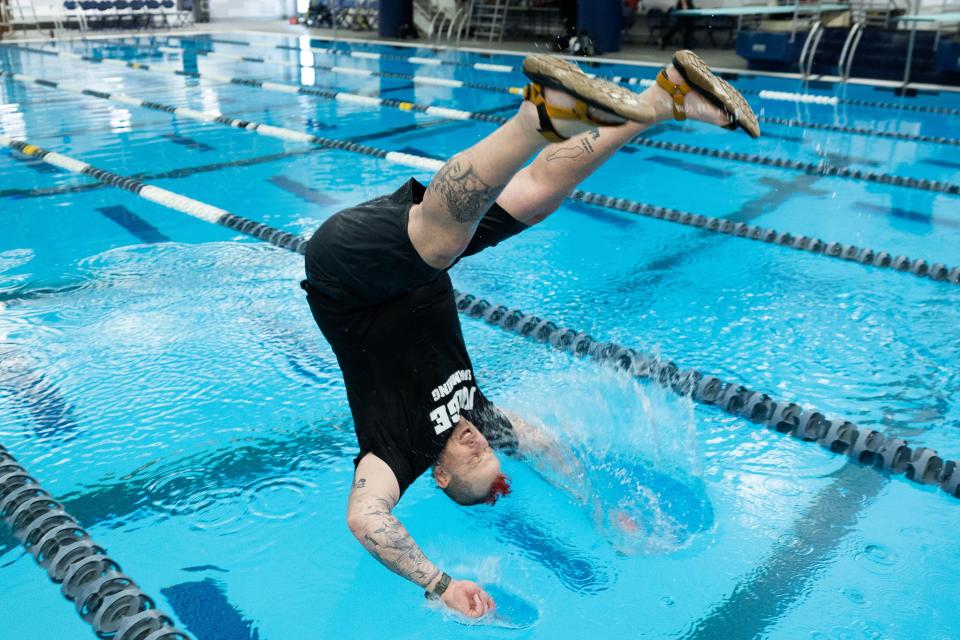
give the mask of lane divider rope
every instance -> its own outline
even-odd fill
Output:
[[[190,72],[167,66],[154,66],[109,58],[95,58],[74,53],[27,49],[41,53],[91,62],[112,64],[147,72],[164,73],[187,77],[206,78],[211,80],[290,94],[314,95],[321,98],[370,106],[375,108],[389,107],[407,111],[417,111],[450,119],[471,120],[499,123],[506,122],[507,118],[499,116],[413,103],[403,101],[252,79],[236,78],[207,73]],[[682,143],[653,140],[641,136],[634,139],[633,144],[679,153],[684,153],[762,165],[781,169],[802,171],[811,175],[830,176],[955,195],[960,194],[960,185],[947,182],[909,177],[837,166],[823,161],[816,163],[704,147]]]
[[[685,153],[785,169],[798,170],[812,175],[825,176],[832,176],[901,187],[956,195],[960,194],[960,184],[897,175],[838,166],[823,161],[815,163],[734,151],[716,149],[692,145],[639,137],[632,140],[635,145],[681,153]]]
[[[845,133],[856,135],[914,142],[960,146],[960,139],[909,133],[877,130],[850,126],[819,123],[769,116],[762,116],[758,118],[762,123],[786,126]]]
[[[746,95],[755,95],[765,99],[833,105],[840,104],[917,112],[926,112],[944,115],[960,115],[960,109],[956,108],[888,102],[797,92],[762,90],[738,89]],[[293,45],[276,45],[272,48],[296,51],[310,50],[311,52],[330,55],[344,55],[356,58],[381,59],[410,62],[414,64],[439,65],[451,65],[503,73],[520,72],[521,68],[508,65],[489,65],[497,68],[486,68],[469,63],[416,56],[401,56],[362,51],[329,49],[313,47],[305,48]],[[635,84],[646,84],[652,82],[651,79],[617,75],[600,75],[599,77],[618,83]],[[236,41],[222,41],[222,43],[257,48],[261,48],[253,43]],[[332,41],[327,38],[311,36],[311,40]],[[575,61],[577,59],[569,56],[560,56]],[[190,48],[200,53],[201,49]],[[177,38],[181,43],[186,39]]]
[[[426,66],[454,66],[489,72],[504,73],[517,72],[521,69],[510,65],[485,63],[471,63],[442,59],[434,57],[412,56],[405,56],[347,49],[311,47],[278,44],[268,48],[283,50],[303,51],[308,50],[314,54],[351,57],[359,59],[378,60],[388,60]],[[228,44],[256,48],[262,48],[249,42],[229,41],[210,38],[209,42],[220,44]],[[193,41],[185,38],[171,38],[181,44],[181,48],[200,51],[206,50],[195,47]],[[185,42],[190,46],[182,46]]]
[[[406,111],[414,111],[454,120],[473,120],[500,123],[507,121],[503,117],[437,106],[420,104],[394,99],[363,95],[311,86],[297,85],[250,78],[241,78],[206,72],[188,71],[168,65],[134,63],[112,58],[96,58],[70,52],[55,52],[22,47],[32,52],[52,54],[65,59],[120,66],[136,70],[219,82],[291,95],[307,95],[341,102],[376,107],[388,107]]]
[[[93,541],[89,533],[26,470],[7,449],[0,445],[0,516],[10,528],[14,536],[46,571],[53,582],[61,585],[61,593],[74,604],[78,613],[99,637],[115,640],[191,640],[190,636],[175,626],[175,622],[157,608],[155,599],[144,593],[133,579],[123,573],[118,563],[107,555],[105,549]]]
[[[702,230],[791,248],[828,257],[896,271],[947,283],[960,284],[960,266],[952,267],[940,262],[931,263],[923,259],[891,254],[863,247],[790,234],[759,226],[733,222],[724,218],[707,216],[661,206],[579,190],[575,190],[570,194],[571,199],[631,214],[697,228]],[[446,161],[407,153],[379,149],[361,144],[318,136],[298,131],[231,117],[215,112],[205,112],[145,100],[124,94],[114,94],[61,82],[55,82],[0,70],[0,77],[7,76],[21,82],[37,84],[46,88],[55,89],[163,112],[206,123],[214,123],[279,139],[306,143],[383,159],[389,162],[428,171],[437,171]]]
[[[834,105],[839,104],[916,112],[926,112],[944,115],[960,115],[960,109],[948,107],[939,107],[927,105],[913,105],[893,102],[875,101],[853,98],[843,98],[819,94],[792,92],[779,92],[764,90],[739,89],[746,95],[754,95],[770,99],[798,102],[807,102]],[[652,82],[648,79],[628,76],[612,75],[598,76],[618,83],[637,84]],[[311,36],[311,39],[332,41],[328,38]],[[577,61],[575,57],[567,56],[561,56],[572,61]],[[256,47],[251,43],[246,43],[242,46]],[[297,51],[297,46],[291,48]],[[239,42],[234,42],[230,44],[239,44]],[[744,71],[745,75],[750,71]]]
[[[415,75],[350,67],[321,65],[315,63],[310,67],[318,70],[353,75],[406,80],[419,84],[456,88],[465,88],[512,95],[522,95],[523,91],[521,88],[489,84],[468,82],[454,79]],[[77,59],[96,63],[113,64],[136,69],[151,68],[149,64],[125,61],[104,57],[89,56],[56,50],[49,50],[9,43],[0,46],[36,53],[55,56],[65,54],[64,57],[81,56]],[[198,55],[238,62],[249,62],[287,67],[294,66],[305,66],[286,60],[277,60],[228,54],[219,52],[206,52],[196,51]],[[183,53],[180,49],[162,47],[170,53]]]
[[[922,447],[912,449],[904,440],[865,428],[843,419],[830,419],[822,412],[779,400],[732,382],[691,369],[681,370],[673,362],[610,342],[599,342],[585,332],[562,326],[536,315],[488,301],[456,290],[456,305],[461,313],[517,335],[535,340],[563,352],[617,368],[640,380],[651,381],[682,396],[689,395],[695,402],[716,407],[729,414],[792,436],[802,441],[815,442],[833,452],[846,455],[851,460],[894,474],[902,473],[915,482],[924,485],[937,485],[952,496],[960,498],[960,467],[956,461],[943,459],[934,449]],[[304,254],[307,240],[193,199],[97,168],[85,163],[0,134],[0,145],[69,171],[83,174],[207,222],[221,225],[299,254]]]
[[[776,117],[758,116],[760,123],[772,124],[794,128],[802,128],[915,142],[960,146],[960,139],[899,132],[893,132]],[[522,88],[468,83],[442,78],[435,78],[409,74],[391,73],[383,77],[409,80],[423,84],[460,87],[518,95],[522,95]],[[182,53],[187,50],[201,55],[239,62],[252,62],[288,66],[296,64],[288,61],[239,56],[226,53],[185,48],[161,47],[157,50],[167,53]],[[624,82],[645,87],[655,84],[653,80],[642,78],[624,78],[620,76],[598,76],[594,74],[587,74],[593,77],[601,77],[616,82]],[[360,75],[381,75],[385,72],[380,72],[368,74],[366,69],[359,69],[352,67],[343,67],[312,65],[318,69]],[[783,96],[794,96],[801,95],[782,92],[761,91],[756,94],[763,99],[778,100],[793,99]],[[122,61],[132,68],[151,68],[158,69],[158,65],[139,64]],[[91,56],[82,56],[78,59],[97,62],[109,58],[98,58]],[[809,102],[816,102],[821,98],[830,98],[823,96],[810,96]],[[51,54],[51,51],[20,47],[27,50]],[[321,95],[313,91],[299,92],[305,95]],[[278,45],[276,48],[282,49],[301,50],[295,47],[282,47]],[[243,84],[245,80],[237,79],[233,84]],[[460,84],[449,85],[452,81]],[[205,77],[212,77],[207,72]]]
[[[329,66],[317,64],[312,64],[313,68],[321,70],[354,75],[410,80],[415,83],[456,88],[468,88],[501,93],[514,94],[522,93],[522,89],[493,84],[469,82],[454,79],[384,71],[378,71],[357,67],[333,65]],[[236,62],[246,62],[286,67],[303,65],[286,60],[282,60],[252,56],[241,56],[220,52],[195,50],[191,51],[202,57],[216,58]],[[183,54],[183,50],[179,48],[169,47],[158,47],[157,50],[163,53]]]

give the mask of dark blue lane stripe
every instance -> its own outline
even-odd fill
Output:
[[[294,195],[307,202],[320,205],[332,205],[338,203],[337,199],[325,194],[319,190],[282,175],[275,175],[266,180],[271,184]]]
[[[303,149],[191,167],[187,167],[154,173],[135,173],[132,177],[142,181],[184,178],[201,173],[215,172],[225,168],[244,167],[267,163],[287,158],[329,151],[329,149],[311,146]],[[99,182],[92,182],[87,184],[46,188],[0,190],[0,198],[25,198],[44,197],[102,189],[105,185]],[[402,133],[418,131],[461,121],[437,120],[410,124],[346,138],[349,142],[360,143],[389,137]],[[310,121],[312,128],[337,128],[318,121]],[[516,104],[510,104],[489,111],[503,110],[507,108],[516,109]]]
[[[568,200],[563,203],[564,209],[578,213],[602,223],[612,225],[624,229],[636,227],[641,221],[617,214],[608,210],[597,206],[573,200]]]
[[[655,155],[644,159],[644,160],[685,171],[699,175],[714,178],[725,179],[733,176],[734,172],[721,169],[666,156]]]
[[[63,439],[74,435],[79,429],[74,408],[59,388],[48,376],[31,366],[32,358],[15,347],[9,346],[0,353],[0,394],[9,396],[12,403],[31,419],[34,433],[42,440],[53,438]]]
[[[812,187],[821,178],[805,174],[798,174],[791,180],[781,180],[777,178],[761,178],[758,182],[770,189],[766,192],[743,203],[740,208],[724,218],[734,222],[749,223],[761,216],[771,213],[799,194],[822,195],[830,192]],[[642,279],[644,288],[648,288],[653,284],[668,280],[676,274],[675,267],[683,263],[699,259],[705,249],[714,246],[718,240],[715,233],[699,230],[670,253],[665,253],[644,264],[641,268],[653,274]],[[637,290],[631,289],[630,294],[636,294]]]
[[[62,174],[62,171],[36,158],[26,156],[18,152],[14,151],[10,153],[10,157],[22,165],[44,175]]]
[[[921,161],[925,163],[950,169],[956,170],[960,169],[960,162],[951,161],[947,160],[929,158]]]
[[[155,227],[139,216],[122,205],[115,205],[107,207],[100,207],[96,209],[106,217],[124,228],[132,235],[145,243],[169,242],[170,238],[166,236]]]
[[[205,143],[193,139],[189,137],[174,133],[161,134],[160,137],[180,146],[203,153],[213,151],[215,147]]]
[[[437,160],[446,161],[446,158],[426,151],[420,148],[411,146],[405,146],[397,150],[398,152],[425,157]]]
[[[588,555],[574,546],[539,526],[533,520],[515,512],[505,512],[491,523],[496,530],[500,541],[509,543],[518,549],[520,553],[553,573],[568,590],[582,594],[595,594],[607,590],[615,583],[617,574],[615,569]]]
[[[960,228],[960,219],[947,218],[927,213],[923,213],[904,209],[897,207],[889,207],[866,202],[855,202],[854,207],[858,210],[868,213],[886,216],[899,219],[915,222],[921,225],[928,226],[932,225],[944,227]]]
[[[183,583],[161,589],[161,594],[166,598],[178,619],[197,640],[260,640],[261,636],[251,620],[245,618],[237,607],[229,602],[220,583],[208,578],[202,581]]]
[[[228,573],[228,571],[215,565],[201,565],[197,566],[185,567],[182,570],[186,572],[198,572],[215,571],[223,573]]]
[[[83,289],[90,285],[85,281],[76,281],[68,284],[48,285],[39,285],[35,282],[27,283],[10,289],[5,291],[0,291],[0,302],[8,303],[41,298],[48,296],[53,296],[60,295]]]
[[[386,93],[414,90],[416,87],[416,85],[412,83],[409,83],[396,87],[378,90],[380,95]]]
[[[717,605],[703,618],[694,624],[683,640],[752,640],[763,636],[788,611],[808,597],[811,587],[830,566],[843,539],[854,530],[861,512],[880,492],[887,482],[887,478],[871,469],[853,464],[845,464],[835,475],[834,480],[817,494],[810,506],[798,517],[793,527],[781,537],[767,560],[739,583],[727,599]]]

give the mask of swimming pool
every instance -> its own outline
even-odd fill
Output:
[[[397,512],[429,556],[452,573],[520,595],[537,613],[515,605],[522,629],[468,628],[429,608],[415,588],[386,572],[352,540],[343,520],[355,441],[336,362],[310,317],[297,285],[302,269],[299,256],[6,150],[0,161],[3,369],[0,375],[0,440],[196,639],[305,638],[335,631],[346,637],[582,637],[588,633],[657,638],[953,638],[960,635],[951,586],[960,554],[952,542],[960,521],[957,500],[937,488],[878,473],[837,455],[471,319],[462,322],[478,375],[491,398],[564,434],[590,464],[594,504],[581,508],[520,464],[506,463],[518,490],[495,508],[457,509],[423,478],[408,491]],[[408,176],[429,180],[429,162],[395,160],[448,158],[516,108],[519,57],[340,42],[352,55],[319,53],[327,41],[240,33],[0,47],[4,70],[62,84],[55,88],[5,76],[0,84],[0,133],[303,236],[338,209],[392,189]],[[959,290],[956,284],[634,214],[589,198],[571,202],[543,224],[456,267],[452,278],[459,289],[768,393],[940,451],[946,459],[960,457]],[[904,98],[885,88],[858,85],[802,87],[793,79],[743,74],[734,79],[765,119],[759,142],[693,124],[669,124],[623,150],[582,186],[588,192],[956,266],[960,234],[958,94],[926,92]],[[17,638],[86,638],[89,630],[4,529],[0,542],[4,631]],[[92,89],[279,127],[395,153],[388,159],[245,131],[69,90]],[[657,535],[624,541],[592,509],[632,500]],[[341,99],[218,81],[223,77],[332,89]],[[603,63],[592,72],[649,81],[656,67]],[[56,51],[134,61],[148,70],[52,55]],[[494,122],[420,111],[410,104],[482,113]],[[640,479],[655,495],[625,491],[621,478]],[[174,76],[163,68],[176,67],[200,77]]]

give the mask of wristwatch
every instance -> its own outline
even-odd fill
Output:
[[[436,585],[432,591],[425,591],[425,597],[429,599],[440,599],[447,589],[452,579],[449,575],[444,572],[441,576]]]

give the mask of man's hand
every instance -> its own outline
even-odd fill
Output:
[[[464,580],[452,580],[441,598],[442,602],[448,607],[468,617],[478,618],[494,610],[495,606],[494,600],[476,583]]]

